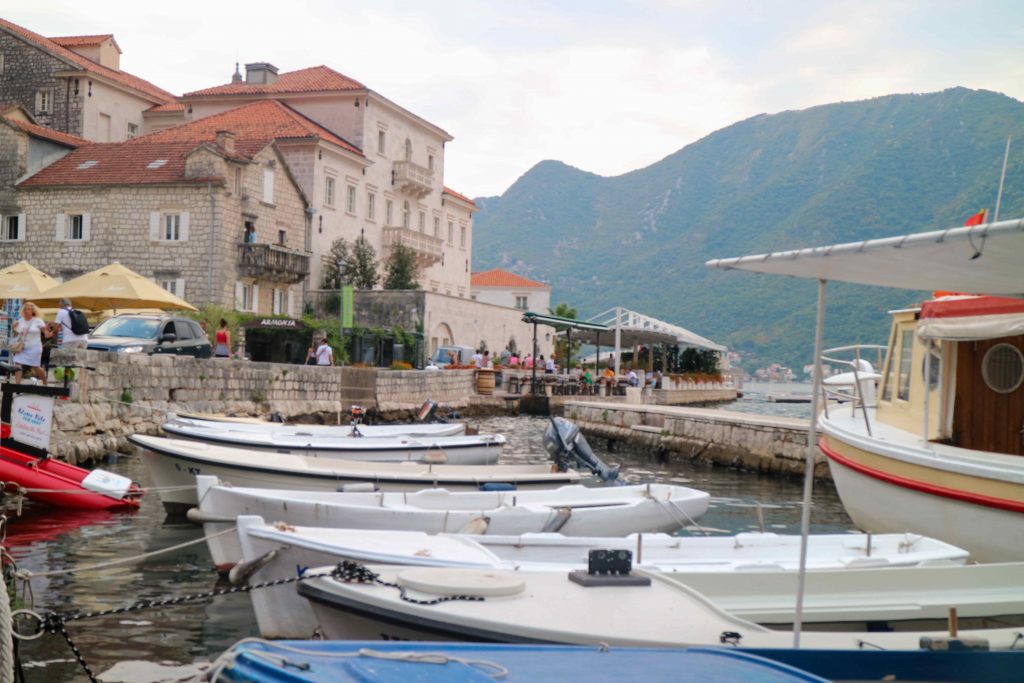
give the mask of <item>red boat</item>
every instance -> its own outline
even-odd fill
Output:
[[[63,508],[83,510],[109,510],[137,508],[143,492],[134,482],[123,496],[112,495],[88,488],[81,483],[92,473],[85,469],[51,458],[40,459],[34,456],[24,454],[4,446],[0,446],[0,481],[5,482],[5,493],[10,494],[14,485],[26,489],[26,497],[31,500]]]

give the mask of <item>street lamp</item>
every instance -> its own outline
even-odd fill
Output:
[[[344,339],[343,327],[344,321],[344,279],[343,274],[348,263],[343,259],[338,261],[338,277],[339,299],[339,344],[342,344]]]

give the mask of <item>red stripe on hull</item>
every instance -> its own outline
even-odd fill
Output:
[[[947,498],[977,505],[1020,513],[1024,513],[1024,503],[1010,500],[977,494],[935,485],[895,475],[869,467],[840,454],[828,447],[823,438],[819,443],[820,450],[830,459],[850,469],[869,477],[897,486],[940,497]]]

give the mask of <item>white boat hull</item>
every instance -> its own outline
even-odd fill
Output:
[[[297,566],[310,567],[336,564],[344,560],[412,566],[500,568],[520,571],[585,570],[589,549],[624,549],[636,551],[641,542],[636,535],[626,538],[570,538],[555,534],[528,534],[517,537],[443,535],[433,536],[407,532],[378,533],[363,531],[266,526],[261,518],[241,517],[239,536],[243,558],[248,562],[275,553],[250,581],[265,581],[292,576]],[[674,580],[691,585],[740,616],[768,623],[792,622],[796,576],[797,537],[748,534],[725,538],[684,538],[655,534],[642,536],[642,567],[663,571]],[[926,612],[927,596],[907,596],[908,587],[924,582],[884,569],[847,569],[865,554],[855,548],[865,537],[845,536],[811,537],[810,565],[820,569],[809,574],[805,613],[808,621],[905,619],[944,616],[949,603],[941,598],[937,611]],[[291,585],[262,589],[250,594],[262,636],[282,638],[308,638],[318,624],[309,605]],[[958,588],[975,578],[950,573],[967,554],[923,538],[936,547],[920,553],[901,552],[876,558],[893,566],[902,559],[934,562],[945,556],[951,566],[928,571],[947,570],[946,576],[926,582],[933,587]],[[958,600],[963,616],[1003,614],[991,605],[1005,606],[1016,591],[1019,611],[1024,613],[1024,594],[1018,581],[1008,593],[991,577],[981,579],[990,587],[974,601],[975,611],[969,612],[962,590]],[[872,545],[896,546],[899,535],[890,539],[876,537]],[[791,570],[781,570],[780,557],[786,557]],[[527,548],[525,564],[516,548]],[[998,575],[1005,584],[1005,570]]]
[[[320,425],[286,424],[265,421],[234,419],[216,420],[180,415],[168,414],[168,422],[196,428],[266,434],[285,434],[335,438],[392,438],[400,436],[455,436],[465,434],[467,426],[462,422],[445,423],[411,423],[387,425]]]
[[[306,491],[337,491],[343,486],[355,484],[371,485],[382,490],[414,491],[438,486],[454,490],[478,490],[485,484],[510,484],[520,488],[550,488],[579,483],[581,476],[573,471],[556,473],[541,465],[496,465],[477,467],[407,463],[371,463],[312,458],[288,454],[258,453],[191,442],[134,435],[129,439],[143,449],[143,456],[165,508],[172,514],[183,514],[198,503],[195,476],[206,473],[233,485],[255,488],[290,489]]]

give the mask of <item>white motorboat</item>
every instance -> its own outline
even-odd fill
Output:
[[[773,630],[727,612],[707,597],[669,575],[637,568],[626,578],[638,583],[634,586],[607,576],[596,585],[582,585],[592,578],[584,572],[568,575],[563,571],[518,572],[490,569],[411,567],[350,564],[342,566],[339,577],[317,576],[298,583],[298,592],[310,602],[322,634],[329,639],[376,639],[564,644],[653,647],[681,647],[730,643],[745,647],[791,647],[794,634],[784,630]],[[801,647],[812,649],[918,649],[921,637],[945,638],[947,631],[900,631],[894,632],[816,631],[802,633]],[[993,649],[1008,650],[1022,638],[1023,628],[960,629],[959,638],[984,638]],[[310,570],[317,575],[337,570],[331,566]]]
[[[1024,252],[1024,220],[1016,220],[825,247],[712,261],[709,266],[807,277],[819,280],[819,328],[824,309],[825,280],[835,280],[930,291],[972,292],[983,296],[938,294],[918,307],[895,312],[885,358],[880,367],[881,384],[876,397],[874,368],[863,366],[863,345],[820,352],[821,362],[848,367],[854,376],[855,399],[849,409],[827,409],[817,422],[823,436],[820,443],[844,506],[859,528],[876,532],[911,531],[946,540],[970,551],[973,558],[983,562],[1024,560],[1024,367],[1024,281],[1019,260]]]
[[[362,437],[367,438],[391,438],[401,436],[458,436],[466,433],[466,424],[462,422],[440,423],[414,423],[379,425],[351,424],[345,425],[289,424],[261,420],[237,418],[220,420],[170,413],[166,422],[174,429],[192,428],[238,432],[332,438]]]
[[[694,523],[705,515],[710,495],[687,487],[657,484],[594,488],[576,485],[547,490],[513,491],[451,491],[441,488],[407,491],[349,492],[278,490],[219,485],[215,477],[196,476],[199,502],[198,513],[189,515],[194,521],[203,522],[208,536],[231,527],[238,515],[255,515],[297,526],[416,531],[431,533],[460,532],[513,536],[533,532],[556,532],[568,536],[623,536],[631,533],[673,531]],[[237,538],[230,534],[216,536],[207,542],[218,571],[227,571],[241,556]]]
[[[334,491],[358,485],[389,490],[408,491],[437,487],[459,490],[479,490],[484,486],[513,486],[517,488],[552,488],[581,482],[581,475],[577,471],[553,472],[548,465],[517,465],[463,466],[413,462],[389,463],[352,461],[268,452],[256,452],[204,443],[135,434],[128,439],[143,450],[143,457],[167,512],[182,514],[197,504],[195,476],[209,474],[234,485],[258,488]]]
[[[799,537],[744,533],[733,537],[678,537],[661,534],[632,535],[625,538],[568,537],[558,534],[525,534],[520,536],[458,535],[300,527],[279,523],[266,525],[261,517],[240,516],[238,534],[244,560],[238,567],[253,583],[294,576],[295,567],[313,567],[349,560],[365,563],[416,566],[491,568],[522,571],[586,569],[589,551],[597,549],[630,550],[639,555],[642,568],[669,573],[740,616],[768,623],[792,622]],[[1023,564],[1014,570],[1003,567],[997,577],[951,573],[928,580],[929,590],[922,589],[920,580],[905,574],[901,580],[880,567],[935,565],[959,566],[967,556],[963,551],[930,539],[901,535],[870,537],[872,555],[866,552],[867,536],[845,535],[811,536],[810,602],[806,612],[813,622],[850,618],[853,605],[864,605],[853,617],[860,621],[936,616],[924,609],[937,599],[942,610],[949,606],[936,591],[936,586],[956,589],[961,610],[970,602],[976,611],[963,616],[999,614],[1016,599],[1017,612],[1024,613]],[[317,623],[308,604],[289,585],[255,590],[251,596],[260,631],[265,637],[302,638],[312,634]],[[744,580],[755,573],[757,581]]]
[[[505,436],[494,434],[445,436],[431,433],[380,432],[366,438],[315,433],[304,428],[254,429],[236,429],[225,424],[212,423],[208,426],[194,424],[183,419],[173,419],[163,423],[162,428],[170,437],[250,450],[328,458],[378,462],[431,461],[457,465],[491,465],[497,462],[505,443]],[[392,427],[377,427],[381,430],[392,430]]]

